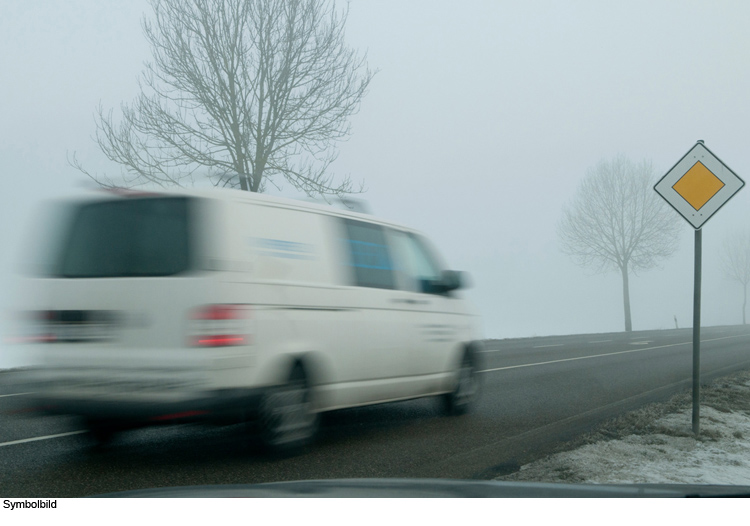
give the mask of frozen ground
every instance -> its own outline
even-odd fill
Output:
[[[691,429],[691,393],[680,394],[664,404],[654,404],[606,423],[592,433],[568,445],[567,450],[522,467],[519,472],[498,478],[498,480],[581,483],[682,483],[750,485],[750,372],[744,372],[717,380],[701,389],[701,435],[696,440]]]

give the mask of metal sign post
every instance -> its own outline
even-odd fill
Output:
[[[694,260],[694,293],[693,316],[693,363],[692,386],[692,429],[695,435],[700,434],[700,318],[701,296],[701,275],[702,243],[702,229],[695,229]]]
[[[655,191],[695,228],[694,285],[693,322],[692,428],[696,436],[700,431],[700,322],[702,247],[702,226],[732,197],[744,186],[744,181],[730,169],[699,140],[654,186]]]

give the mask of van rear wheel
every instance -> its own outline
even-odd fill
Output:
[[[271,389],[263,397],[260,408],[259,417],[259,423],[261,438],[264,446],[272,452],[281,453],[293,452],[306,445],[312,441],[317,431],[319,423],[319,416],[314,410],[310,385],[302,367],[298,365],[292,371],[286,383]]]

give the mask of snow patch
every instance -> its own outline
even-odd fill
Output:
[[[659,431],[651,434],[632,434],[613,440],[605,440],[570,451],[557,454],[524,466],[518,472],[498,478],[500,480],[602,484],[607,483],[677,483],[750,485],[750,413],[746,410],[729,411],[701,405],[701,434],[698,439],[693,436],[691,425],[691,408],[683,409],[656,419],[652,428]],[[740,389],[750,391],[746,380],[738,384],[721,387],[735,390]]]

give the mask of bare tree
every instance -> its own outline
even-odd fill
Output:
[[[637,165],[622,155],[608,162],[603,160],[590,170],[582,182],[574,199],[564,210],[562,219],[557,228],[563,252],[573,257],[579,265],[592,267],[597,271],[619,270],[622,277],[625,331],[632,331],[629,285],[629,274],[655,267],[659,259],[671,255],[677,248],[680,223],[678,215],[668,208],[652,188],[654,175],[651,163],[645,160]]]
[[[746,324],[747,289],[750,282],[750,230],[743,230],[726,239],[723,246],[722,263],[723,270],[726,277],[741,284],[743,288],[742,323]]]
[[[338,12],[334,3],[327,0],[151,0],[153,19],[143,18],[143,30],[152,50],[153,61],[146,64],[139,81],[140,93],[131,105],[121,104],[121,120],[117,124],[112,110],[106,111],[100,106],[96,114],[96,141],[107,158],[122,165],[126,187],[147,183],[163,186],[192,184],[197,176],[207,176],[215,185],[234,187],[255,192],[263,191],[267,181],[278,187],[278,175],[308,195],[352,193],[352,184],[348,178],[337,184],[327,170],[337,155],[333,144],[350,136],[349,117],[356,112],[374,73],[367,68],[365,59],[345,45],[343,33],[348,11]],[[103,186],[114,186],[111,179],[87,172],[74,154],[71,163]]]

